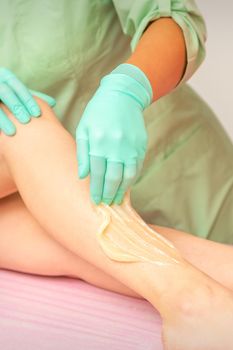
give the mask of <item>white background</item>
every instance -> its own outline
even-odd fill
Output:
[[[190,80],[190,84],[207,102],[215,112],[218,118],[233,141],[233,0],[195,0],[204,17],[206,22],[208,34],[206,46],[207,48],[207,55],[203,64]]]

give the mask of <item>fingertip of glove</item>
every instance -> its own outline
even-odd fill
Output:
[[[81,179],[85,179],[83,178],[87,177],[88,173],[88,171],[86,171],[86,169],[79,167],[78,172],[79,178]]]
[[[31,107],[30,111],[32,116],[36,118],[40,117],[41,115],[41,111],[39,107],[35,106]]]
[[[31,119],[29,115],[28,116],[26,115],[22,116],[20,119],[20,123],[23,124],[28,124],[29,123]]]
[[[94,203],[95,204],[97,205],[100,204],[101,200],[101,197],[99,196],[92,196],[92,198],[91,196],[92,200]]]
[[[52,108],[56,106],[56,100],[52,97],[50,95],[47,101],[47,103],[48,103],[51,108],[52,106]]]
[[[14,127],[10,128],[5,128],[4,130],[0,130],[1,131],[7,136],[11,137],[15,135],[16,133],[16,128]]]
[[[103,198],[103,203],[109,205],[112,203],[112,199],[107,198]]]

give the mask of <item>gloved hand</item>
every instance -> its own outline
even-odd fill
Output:
[[[144,123],[143,114],[143,110],[151,103],[152,97],[152,89],[149,81],[143,72],[135,66],[128,64],[122,64],[116,68],[113,72],[102,79],[99,87],[94,95],[87,105],[76,131],[76,138],[78,149],[79,178],[85,178],[90,173],[91,198],[97,205],[102,201],[107,204],[115,203],[120,205],[126,191],[134,182],[141,170],[146,151],[147,141],[147,134]]]
[[[25,124],[29,122],[32,117],[39,117],[41,113],[40,109],[37,103],[34,99],[32,95],[38,96],[46,102],[52,107],[56,104],[55,100],[51,97],[45,94],[31,90],[28,90],[20,80],[9,70],[5,68],[0,68],[0,99],[8,108],[12,112],[16,118],[20,123]],[[12,122],[0,108],[0,131],[2,131],[9,136],[13,136],[16,132],[16,127]]]

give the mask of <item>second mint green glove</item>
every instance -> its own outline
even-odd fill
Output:
[[[143,110],[151,103],[152,97],[152,89],[149,81],[143,72],[135,66],[128,64],[122,64],[112,72],[101,80],[100,86],[93,97],[87,105],[76,131],[76,138],[78,149],[79,178],[84,178],[90,173],[91,198],[97,205],[102,201],[107,204],[115,203],[120,205],[126,191],[134,182],[141,170],[146,151],[147,141],[147,134],[144,123],[143,114]]]
[[[38,96],[46,102],[52,107],[54,107],[56,103],[53,98],[45,94],[31,90],[27,89],[25,85],[9,70],[5,68],[0,68],[0,101],[2,101],[14,115],[19,122],[25,124],[29,122],[32,117],[39,117],[41,113],[40,109],[37,103],[33,97],[33,95]],[[0,131],[2,130],[5,134],[9,136],[13,136],[16,132],[16,127],[12,122],[0,108]]]

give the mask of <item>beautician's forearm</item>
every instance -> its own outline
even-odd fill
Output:
[[[185,42],[181,28],[178,25],[172,18],[162,18],[152,22],[144,33],[137,46],[136,49],[126,63],[132,64],[140,68],[146,75],[150,81],[153,91],[153,99],[156,100],[167,94],[173,89],[174,89],[181,79],[185,69],[186,63],[186,49]]]

